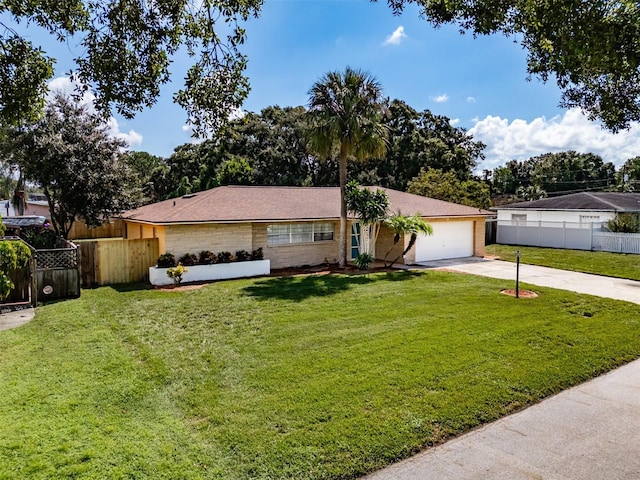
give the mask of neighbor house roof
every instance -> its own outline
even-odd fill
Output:
[[[496,207],[496,210],[507,209],[554,210],[582,210],[603,211],[626,212],[640,212],[640,193],[593,192],[582,192],[572,194],[525,202],[503,205]]]
[[[340,194],[339,187],[292,187],[270,186],[224,186],[144,206],[124,213],[123,218],[138,222],[156,224],[177,224],[232,222],[252,222],[337,219],[340,215]],[[491,212],[385,188],[379,188],[386,192],[390,201],[390,211],[394,213],[399,212],[406,215],[420,214],[425,217],[462,217],[491,215]],[[373,189],[380,187],[367,187]]]

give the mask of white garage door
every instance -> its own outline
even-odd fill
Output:
[[[462,221],[458,222],[435,222],[431,223],[433,230],[433,235],[429,236],[420,235],[415,244],[416,256],[415,262],[420,262],[432,260],[468,257],[473,255],[473,221]]]

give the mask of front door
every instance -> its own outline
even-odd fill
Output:
[[[351,228],[351,258],[352,260],[356,258],[360,252],[360,241],[361,231],[359,223],[352,223]]]

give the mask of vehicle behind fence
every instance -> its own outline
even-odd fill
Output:
[[[566,249],[589,250],[640,254],[640,234],[616,233],[605,231],[601,222],[584,223],[568,222],[526,221],[512,220],[499,220],[497,234],[497,243],[501,244],[561,248]]]

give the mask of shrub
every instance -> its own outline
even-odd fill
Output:
[[[361,270],[368,270],[370,264],[374,262],[374,260],[373,256],[368,253],[362,252],[364,253],[359,253],[355,259],[354,260],[354,264]]]
[[[232,254],[227,251],[223,251],[217,254],[218,263],[230,263],[232,258]]]
[[[251,260],[262,260],[264,257],[263,253],[263,249],[264,248],[260,247],[259,248],[252,251],[251,254]]]
[[[197,264],[198,262],[198,258],[195,254],[189,253],[185,253],[185,254],[181,256],[178,260],[179,265],[180,263],[185,266],[192,266]]]
[[[210,251],[204,250],[200,252],[199,257],[199,264],[208,265],[217,263],[217,255]]]
[[[179,262],[177,266],[167,269],[167,277],[172,278],[175,284],[178,285],[182,282],[182,276],[189,271],[185,268],[182,263]]]
[[[157,263],[157,267],[162,268],[167,268],[176,266],[176,262],[175,257],[173,254],[166,252],[168,253],[161,254],[158,258]]]
[[[13,283],[8,276],[9,272],[15,269],[26,266],[31,256],[31,251],[27,245],[19,241],[0,241],[0,300],[6,298],[14,287]]]
[[[244,250],[237,250],[235,254],[235,261],[240,262],[247,261],[251,259],[251,255],[248,251]]]
[[[631,213],[616,213],[615,219],[607,221],[606,225],[611,232],[620,233],[640,233],[640,215]]]
[[[57,239],[55,231],[44,228],[25,228],[20,233],[20,237],[36,249],[51,249],[55,248]]]

